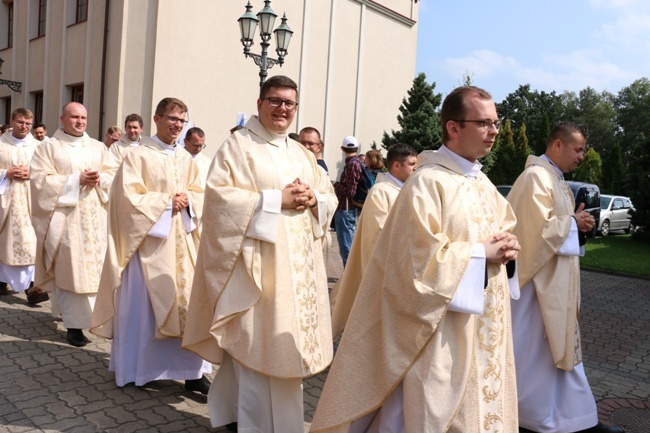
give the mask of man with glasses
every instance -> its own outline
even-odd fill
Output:
[[[518,296],[516,284],[510,291],[505,263],[516,259],[519,246],[515,236],[509,233],[515,226],[514,215],[507,202],[480,169],[479,159],[488,154],[494,144],[499,124],[495,105],[487,91],[471,86],[463,86],[451,92],[442,104],[443,146],[437,151],[425,151],[418,156],[418,167],[402,188],[375,245],[312,422],[312,432],[377,431],[442,432],[517,431],[516,389],[510,318],[510,295]]]
[[[36,238],[31,221],[30,190],[30,163],[36,147],[39,143],[30,132],[34,117],[31,111],[25,108],[19,108],[13,111],[11,119],[12,130],[4,133],[0,138],[0,295],[8,294],[8,283],[15,292],[25,291],[28,303],[35,304],[49,300],[47,292],[33,286],[34,268],[36,248]]]
[[[328,173],[328,168],[323,158],[323,144],[320,132],[316,128],[312,127],[306,127],[301,130],[297,141],[298,141],[315,155],[318,164]]]
[[[67,330],[67,342],[76,347],[84,346],[89,342],[82,330],[89,327],[106,251],[106,206],[108,195],[106,179],[101,172],[107,150],[102,142],[90,138],[86,132],[87,120],[87,110],[81,103],[71,102],[64,106],[60,118],[63,128],[56,131],[53,137],[37,146],[30,166],[32,219],[37,239],[34,285],[49,291],[52,302],[52,314],[56,317],[60,315]]]
[[[140,140],[140,145],[127,152],[113,180],[109,208],[109,240],[107,257],[98,294],[97,307],[93,316],[91,332],[112,340],[109,370],[114,371],[117,385],[121,387],[129,383],[141,386],[154,380],[185,380],[185,390],[207,394],[210,382],[202,374],[211,372],[211,365],[192,353],[181,349],[181,340],[185,327],[199,240],[198,225],[202,210],[204,190],[200,184],[199,170],[191,156],[177,145],[177,139],[186,122],[187,105],[175,98],[165,98],[157,105],[153,119],[157,134]]]
[[[200,127],[193,127],[187,130],[184,142],[185,148],[190,154],[199,168],[201,176],[201,184],[204,189],[206,185],[208,171],[212,160],[201,152],[206,147],[205,140],[205,133]]]
[[[115,142],[119,141],[122,135],[122,131],[121,130],[118,126],[115,125],[108,128],[105,134],[104,143],[107,148],[110,148]]]
[[[250,118],[243,129],[234,132],[217,151],[208,178],[204,213],[210,216],[210,224],[204,224],[183,346],[220,365],[208,397],[208,412],[213,427],[238,423],[240,431],[302,433],[304,429],[302,379],[323,371],[332,359],[332,342],[326,272],[322,256],[322,241],[336,204],[331,184],[312,153],[286,135],[295,116],[298,103],[297,83],[285,76],[275,76],[263,82],[257,102],[258,115]]]
[[[570,121],[555,125],[548,138],[545,154],[539,157],[532,155],[528,157],[524,171],[515,182],[507,197],[519,219],[515,232],[521,241],[522,249],[518,262],[521,299],[512,303],[512,314],[519,407],[519,425],[534,432],[555,433],[567,432],[622,433],[623,429],[598,423],[598,411],[583,365],[579,330],[580,292],[580,275],[579,256],[583,255],[578,232],[589,233],[595,225],[594,217],[584,210],[584,203],[575,211],[574,195],[564,180],[564,173],[573,172],[583,159],[586,149],[586,135],[583,127]]]

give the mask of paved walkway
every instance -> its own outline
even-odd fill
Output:
[[[110,343],[94,336],[92,343],[81,349],[69,346],[65,341],[65,329],[62,323],[51,318],[49,301],[33,308],[26,304],[24,293],[0,297],[0,432],[200,432],[223,431],[210,428],[206,413],[205,397],[184,391],[182,382],[161,381],[142,388],[131,386],[117,389],[113,376],[108,370]],[[650,281],[582,271],[583,296],[582,325],[585,365],[599,409],[601,420],[626,426],[628,433],[650,433]],[[304,381],[306,430],[311,420],[326,374]],[[331,285],[341,273],[341,261],[335,248],[331,252],[328,267]]]

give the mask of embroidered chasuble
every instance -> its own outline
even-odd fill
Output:
[[[218,149],[207,179],[205,213],[210,215],[210,225],[204,225],[183,347],[214,363],[220,363],[224,350],[246,368],[267,376],[282,378],[302,378],[318,373],[329,365],[333,352],[326,272],[322,255],[322,242],[336,206],[336,200],[330,181],[318,166],[312,153],[296,142],[272,136],[254,115],[242,130],[237,131]],[[318,194],[318,219],[308,210],[303,212],[283,209],[276,215],[278,223],[264,233],[253,236],[248,230],[255,225],[253,217],[258,204],[264,208],[266,201],[260,201],[261,193],[279,191],[298,177]]]
[[[97,292],[106,249],[106,204],[108,196],[105,181],[93,188],[79,185],[79,174],[87,169],[101,172],[106,152],[104,144],[91,138],[85,133],[79,138],[68,135],[58,129],[53,137],[36,147],[30,168],[31,176],[32,219],[37,238],[34,285],[52,292],[54,285],[61,290],[77,293],[90,294]]]
[[[384,225],[389,212],[393,205],[402,187],[397,184],[393,178],[383,173],[379,173],[375,185],[370,189],[360,217],[357,224],[357,228],[349,254],[347,264],[339,281],[330,294],[331,300],[333,337],[336,338],[343,329],[350,313],[362,278],[378,237]]]
[[[109,240],[105,266],[90,329],[92,333],[107,338],[113,338],[113,322],[115,313],[114,292],[122,282],[122,272],[138,251],[156,323],[156,338],[177,338],[183,335],[187,314],[199,240],[198,229],[188,231],[184,218],[196,225],[202,213],[204,191],[200,184],[199,170],[189,153],[176,147],[175,152],[166,152],[162,145],[150,138],[142,138],[140,145],[127,153],[113,180],[109,208]],[[179,192],[186,192],[192,207],[172,213],[168,237],[148,236],[151,230],[171,204],[172,197]]]
[[[554,362],[557,367],[566,370],[572,370],[582,359],[578,319],[580,296],[579,269],[579,256],[557,255],[558,251],[568,237],[575,208],[574,196],[568,185],[548,160],[532,155],[526,160],[526,168],[514,184],[508,196],[508,200],[518,215],[525,215],[525,224],[519,224],[514,231],[520,241],[521,249],[518,260],[519,283],[521,288],[533,281],[542,316]]]
[[[495,234],[514,229],[515,217],[509,205],[483,173],[478,171],[475,178],[466,175],[451,158],[438,152],[426,151],[418,156],[418,168],[409,178],[400,192],[375,245],[312,423],[311,432],[348,432],[351,422],[380,408],[400,385],[403,391],[404,431],[408,433],[439,432],[517,432],[517,401],[511,329],[509,285],[505,265],[487,264],[488,284],[483,293],[483,314],[457,313],[448,309],[472,256],[472,246]]]
[[[40,142],[33,137],[30,132],[24,139],[16,142],[10,132],[6,132],[0,139],[0,201],[0,263],[9,266],[24,266],[35,265],[36,239],[31,220],[31,205],[30,180],[10,179],[6,178],[6,171],[12,167],[21,166],[29,167],[35,148]]]

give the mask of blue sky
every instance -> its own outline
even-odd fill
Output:
[[[641,77],[650,77],[650,0],[503,0],[488,2],[472,0],[420,0],[416,72],[425,72],[429,82],[436,82],[436,90],[444,95],[462,82],[463,74],[468,73],[472,76],[472,83],[491,92],[498,103],[522,84],[530,83],[532,89],[561,92],[566,90],[577,92],[588,86],[600,91],[606,90],[616,94],[621,89]]]

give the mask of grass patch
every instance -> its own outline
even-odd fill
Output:
[[[581,266],[609,271],[621,272],[635,275],[650,276],[650,243],[645,243],[631,240],[630,235],[616,234],[611,234],[608,236],[588,239],[585,248],[585,256],[580,258]]]

